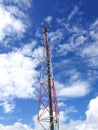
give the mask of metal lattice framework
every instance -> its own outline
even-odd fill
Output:
[[[44,27],[44,40],[43,49],[42,66],[41,70],[40,85],[40,90],[38,106],[38,114],[37,118],[39,123],[41,127],[40,126],[40,130],[42,126],[42,130],[44,129],[45,130],[59,130],[59,119],[58,104],[56,96],[56,90],[55,88],[53,75],[51,59],[50,54],[50,49],[48,41],[48,36],[47,31],[48,33],[47,27]]]

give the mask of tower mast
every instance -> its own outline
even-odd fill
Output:
[[[56,95],[56,90],[55,90],[53,74],[52,70],[52,66],[50,54],[50,49],[48,41],[48,31],[47,27],[44,27],[44,37],[43,52],[42,67],[41,72],[40,89],[39,101],[38,108],[38,118],[37,116],[38,121],[44,130],[59,130],[59,120],[58,113],[59,115],[58,109],[58,105]]]
[[[51,123],[50,128],[50,130],[54,130],[54,123],[52,123],[53,121],[53,114],[52,101],[52,95],[51,91],[52,93],[51,88],[51,72],[50,68],[51,70],[50,65],[50,58],[49,49],[49,45],[47,35],[47,31],[48,31],[46,27],[44,27],[45,43],[46,45],[46,51],[47,61],[48,75],[48,86],[49,100],[49,106],[50,110],[49,108],[50,120],[50,125]]]

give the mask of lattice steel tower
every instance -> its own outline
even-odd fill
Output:
[[[38,106],[38,117],[37,115],[38,124],[41,124],[37,126],[39,130],[59,130],[59,119],[58,104],[56,96],[56,91],[54,83],[54,79],[53,75],[51,59],[50,53],[50,49],[48,41],[48,31],[47,27],[44,27],[44,39],[43,48],[42,65],[41,71],[40,84],[40,90]]]

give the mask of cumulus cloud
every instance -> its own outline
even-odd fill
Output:
[[[31,127],[26,124],[23,124],[19,122],[14,123],[16,124],[11,125],[3,126],[5,125],[0,125],[0,129],[3,130],[33,130]]]
[[[50,23],[52,20],[53,19],[52,16],[47,16],[45,19],[46,22]]]
[[[88,110],[86,112],[86,119],[84,121],[78,120],[75,121],[71,120],[69,124],[64,124],[63,122],[63,128],[61,125],[62,130],[66,128],[68,130],[97,130],[98,128],[98,116],[97,112],[98,106],[98,97],[94,98],[96,99],[91,99],[88,106]]]
[[[61,83],[56,82],[56,84],[55,84],[57,88],[57,92],[58,96],[63,97],[74,97],[72,98],[77,97],[82,97],[86,95],[90,92],[90,86],[88,82],[84,81],[76,81],[78,82],[73,82],[73,83],[66,86],[63,84],[59,84]]]
[[[66,117],[66,112],[62,111],[59,113],[60,115],[59,114],[60,118],[60,129],[65,130],[65,129],[70,130],[97,130],[98,128],[98,116],[97,112],[98,106],[98,97],[94,98],[96,99],[91,99],[88,106],[88,110],[84,113],[86,113],[86,119],[84,121],[80,120],[71,120],[71,118],[69,123],[66,123],[67,115]],[[68,108],[66,108],[67,112],[71,113],[69,112],[72,112],[69,110],[76,110],[72,108],[74,107],[70,107],[70,109]]]
[[[33,63],[31,59],[23,56],[23,55],[17,52],[15,53],[9,53],[8,55],[6,54],[1,54],[0,56],[0,60],[2,63],[0,66],[0,73],[3,75],[0,75],[0,83],[1,89],[3,93],[1,93],[0,95],[4,94],[5,92],[6,94],[6,97],[10,95],[10,96],[14,94],[12,93],[15,92],[14,95],[18,96],[19,97],[23,97],[25,98],[29,96],[27,95],[32,95],[33,89],[29,90],[28,91],[29,81],[33,82],[31,83],[36,83],[29,77],[32,77],[32,74],[34,74],[36,78],[36,71],[30,71],[36,66],[36,62]],[[28,94],[23,93],[21,94],[20,95],[21,91],[22,88],[21,87],[25,88],[28,92]],[[14,90],[17,85],[18,88],[18,86],[20,87],[15,90],[17,91]],[[8,90],[7,93],[6,92],[6,90]]]
[[[1,60],[0,69],[0,98],[1,106],[3,106],[5,111],[6,112],[10,112],[13,108],[14,110],[15,105],[13,103],[9,102],[15,98],[21,98],[25,99],[30,98],[34,98],[35,96],[35,85],[38,81],[38,76],[39,76],[37,71],[36,68],[39,64],[40,62],[36,55],[39,50],[39,49],[36,48],[33,53],[29,50],[31,49],[31,50],[33,49],[29,47],[29,44],[28,47],[27,46],[22,48],[24,49],[17,49],[14,51],[10,52],[7,54],[0,54],[0,62]],[[31,53],[28,53],[29,52]]]
[[[96,98],[91,100],[88,106],[88,110],[86,112],[87,120],[88,122],[93,124],[94,123],[98,123],[98,112],[97,114],[98,106],[98,97],[96,97]]]
[[[95,98],[90,100],[88,107],[88,110],[86,112],[86,120],[82,121],[70,121],[70,124],[66,126],[65,124],[65,128],[68,128],[68,130],[71,129],[69,130],[74,130],[72,129],[77,130],[97,130],[98,128],[98,116],[97,112],[98,108],[98,97]]]
[[[1,105],[3,105],[4,111],[5,113],[9,113],[12,112],[15,107],[15,104],[13,103],[9,103],[6,101]]]
[[[2,0],[4,1],[1,1],[0,8],[0,20],[1,18],[0,23],[0,43],[2,43],[6,37],[7,36],[8,38],[6,40],[7,43],[8,39],[9,38],[16,39],[20,39],[26,31],[26,30],[29,26],[29,25],[26,19],[27,19],[28,15],[24,15],[26,14],[16,5],[18,4],[23,6],[23,3],[27,2],[25,3],[28,3],[29,2],[30,4],[30,1],[26,2],[28,1],[23,1],[25,2],[16,0],[13,2],[10,1],[10,0],[6,2],[7,1]],[[14,3],[14,2],[16,1],[16,3],[15,4],[11,4]],[[8,4],[9,2],[9,6],[7,6]]]
[[[6,35],[10,35],[13,33],[11,32],[18,34],[19,35],[23,32],[25,31],[25,27],[22,22],[18,19],[17,20],[12,16],[11,16],[9,12],[7,12],[4,8],[0,7],[0,20],[1,18],[0,25],[0,41],[2,41],[5,37]]]

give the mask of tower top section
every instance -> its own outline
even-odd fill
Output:
[[[48,30],[47,26],[44,26],[43,30],[44,32],[44,36],[45,44],[48,45],[49,45],[48,40]]]
[[[45,25],[44,27],[44,33],[45,35],[48,31],[48,29]]]

